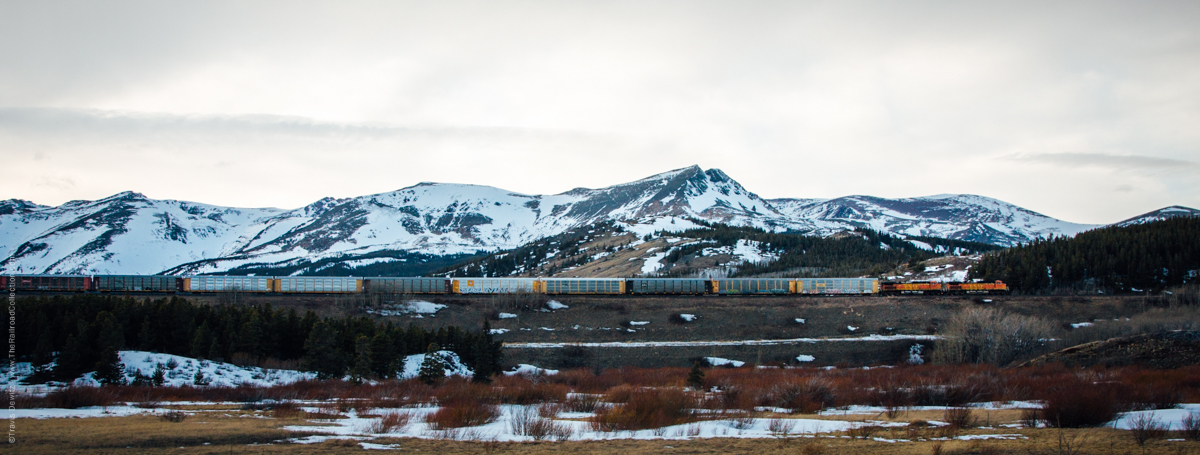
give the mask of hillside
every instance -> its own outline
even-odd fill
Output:
[[[1095,226],[1064,222],[1001,201],[973,195],[947,195],[897,199],[857,196],[829,199],[762,199],[719,170],[691,166],[600,189],[579,188],[555,195],[526,195],[483,185],[424,183],[390,192],[343,199],[325,198],[298,209],[232,208],[175,200],[156,200],[131,191],[94,201],[71,201],[55,208],[13,198],[0,203],[0,273],[76,273],[183,274],[216,273],[328,274],[332,273],[385,274],[422,274],[474,255],[510,249],[576,229],[611,222],[624,223],[632,231],[684,230],[695,226],[690,220],[825,237],[864,228],[901,237],[935,237],[1009,246],[1053,236],[1070,236]]]
[[[662,230],[644,234],[644,226],[619,223],[604,223],[536,241],[518,248],[495,253],[441,270],[435,274],[453,276],[573,276],[600,277],[667,276],[880,276],[946,254],[962,256],[997,250],[995,245],[928,237],[903,238],[860,228],[825,238],[792,233],[777,233],[749,227],[737,227],[691,219],[664,226]]]
[[[1107,227],[1086,232],[1072,238],[1062,237],[1038,241],[986,255],[971,272],[972,277],[988,280],[1003,280],[1023,292],[1040,292],[1058,290],[1101,292],[1129,292],[1160,291],[1167,287],[1196,282],[1200,273],[1200,217],[1183,216],[1156,221]]]

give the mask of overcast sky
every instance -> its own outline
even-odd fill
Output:
[[[724,171],[761,197],[826,197],[861,194],[892,198],[966,192],[1000,199],[1070,222],[1109,223],[1170,205],[1200,206],[1200,2],[723,2],[247,2],[0,2],[0,199],[19,198],[50,205],[133,190],[151,197],[246,207],[296,208],[326,196],[345,197],[390,191],[425,181],[485,184],[529,194],[552,194],[578,187],[603,187],[694,164]]]

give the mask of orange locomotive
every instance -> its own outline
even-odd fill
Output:
[[[949,283],[919,282],[904,283],[892,282],[883,282],[880,286],[880,294],[885,295],[918,294],[1009,294],[1009,287],[1000,280],[993,283],[967,283],[953,282]]]

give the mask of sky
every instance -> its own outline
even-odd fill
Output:
[[[296,208],[326,197],[350,197],[390,191],[427,181],[489,185],[527,194],[555,194],[578,187],[600,188],[691,165],[719,169],[764,198],[904,197],[963,192],[997,198],[1056,218],[1079,223],[1112,223],[1172,204],[1200,208],[1200,2],[929,2],[783,1],[312,2],[0,1],[0,199],[18,198],[46,205],[97,199],[130,189],[157,199],[179,199],[227,206]]]

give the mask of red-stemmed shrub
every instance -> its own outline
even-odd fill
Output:
[[[1115,388],[1110,384],[1099,384],[1077,379],[1072,381],[1067,381],[1045,392],[1044,398],[1045,404],[1041,411],[1042,420],[1049,426],[1064,428],[1075,428],[1099,426],[1112,420],[1117,415],[1119,404],[1116,398]]]
[[[656,428],[687,423],[698,420],[698,415],[695,410],[699,403],[695,395],[676,388],[650,388],[634,390],[625,402],[616,404],[610,408],[601,408],[589,421],[593,429],[599,431],[634,431],[643,429]]]
[[[483,425],[497,420],[501,413],[498,406],[481,402],[473,402],[459,401],[451,405],[441,407],[435,412],[426,415],[425,422],[434,430],[444,430],[448,429]]]

